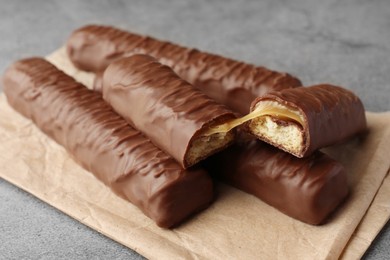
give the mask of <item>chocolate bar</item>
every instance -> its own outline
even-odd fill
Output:
[[[252,140],[236,144],[209,158],[204,163],[205,167],[219,179],[243,191],[253,195],[287,215],[306,223],[316,225],[324,223],[330,214],[344,201],[348,194],[347,176],[342,165],[323,153],[317,152],[308,157],[301,159],[295,157],[276,148],[257,140]]]
[[[213,100],[187,82],[181,79],[170,67],[163,65],[152,57],[142,54],[138,54],[112,62],[105,71],[103,77],[103,99],[109,103],[114,109],[119,114],[132,125],[143,133],[158,147],[172,156],[185,168],[189,167],[206,158],[212,154],[225,148],[234,141],[234,131],[229,131],[203,136],[204,132],[211,127],[224,123],[237,117],[229,109]]]
[[[251,106],[252,116],[257,116],[249,122],[249,130],[260,139],[296,156],[301,158],[309,155],[321,148],[341,142],[359,133],[364,132],[367,128],[364,106],[361,101],[355,94],[348,90],[340,87],[325,84],[315,86],[298,88],[269,93],[256,99]]]
[[[120,58],[138,53],[151,55],[161,63],[170,66],[181,77],[198,88],[207,95],[220,103],[224,104],[234,111],[244,114],[248,113],[251,102],[257,97],[273,91],[301,86],[301,82],[296,78],[288,74],[276,72],[263,67],[259,67],[197,50],[180,46],[172,43],[128,32],[108,26],[89,25],[81,28],[72,33],[67,42],[67,52],[74,65],[81,70],[96,72],[102,71],[112,62]]]
[[[191,215],[205,208],[213,201],[213,183],[207,172],[200,168],[194,168],[185,170],[171,157],[157,148],[138,131],[128,125],[126,121],[112,110],[110,106],[102,99],[101,95],[88,89],[43,59],[37,58],[32,58],[19,61],[8,68],[3,77],[3,87],[9,103],[15,110],[31,120],[45,133],[65,148],[75,159],[79,164],[92,173],[118,195],[134,204],[147,216],[154,220],[160,227],[169,228],[176,226]]]

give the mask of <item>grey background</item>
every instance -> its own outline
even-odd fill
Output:
[[[276,1],[272,0],[260,1],[112,1],[105,0],[93,1],[20,1],[0,0],[0,73],[14,60],[30,56],[44,56],[56,49],[64,43],[71,31],[87,23],[111,24],[133,31],[238,59],[296,75],[307,85],[326,82],[352,89],[361,97],[368,111],[390,111],[390,0],[352,1]],[[142,258],[132,251],[88,228],[25,192],[0,179],[0,259],[135,259]],[[390,227],[389,222],[365,255],[367,259],[390,259]]]

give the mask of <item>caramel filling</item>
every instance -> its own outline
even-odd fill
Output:
[[[276,102],[270,101],[266,101],[260,102],[258,104],[252,112],[243,117],[231,120],[220,125],[215,126],[211,127],[205,131],[202,135],[205,136],[209,136],[218,133],[226,133],[238,126],[248,121],[256,118],[265,116],[269,116],[280,119],[286,121],[294,121],[303,126],[304,122],[303,117],[299,111],[286,107]]]

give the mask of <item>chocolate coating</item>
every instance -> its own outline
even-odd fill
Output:
[[[112,62],[120,58],[138,53],[151,55],[160,62],[171,67],[181,77],[200,89],[206,94],[220,103],[224,104],[233,110],[242,114],[248,113],[250,105],[255,98],[271,91],[279,91],[283,89],[301,86],[301,82],[296,78],[288,74],[272,71],[263,67],[259,67],[190,48],[183,47],[172,43],[128,32],[108,26],[89,25],[81,28],[72,33],[67,42],[67,52],[74,65],[80,69],[95,72],[102,71]]]
[[[213,199],[213,192],[212,181],[206,172],[199,168],[184,171],[175,160],[157,148],[138,131],[128,125],[126,121],[113,111],[111,107],[102,99],[101,95],[88,89],[56,68],[48,62],[39,58],[32,58],[19,61],[8,68],[3,77],[3,87],[9,103],[15,110],[31,120],[45,133],[65,148],[74,157],[77,162],[108,186],[117,194],[135,205],[160,226],[168,228],[175,226],[194,213],[207,207]]]
[[[189,159],[190,149],[198,149],[195,145],[202,130],[215,123],[222,123],[235,117],[233,113],[224,106],[219,104],[182,79],[174,73],[172,69],[160,63],[155,59],[146,55],[138,54],[115,61],[105,70],[103,78],[103,97],[114,109],[120,115],[132,125],[146,135],[154,144],[173,157],[185,168],[197,162]],[[230,141],[210,152],[213,153],[224,148],[233,141],[233,135],[230,133]],[[210,153],[203,154],[200,158],[206,158]],[[208,148],[212,144],[212,140],[208,140]]]
[[[323,223],[326,219],[346,197],[348,192],[347,176],[342,165],[319,151],[307,158],[300,159],[257,140],[247,142],[234,145],[220,153],[208,159],[205,163],[206,168],[219,179],[237,188],[255,196],[289,216],[309,224],[317,225]]]
[[[321,148],[341,142],[359,133],[364,132],[367,128],[364,106],[359,98],[352,92],[346,89],[331,85],[323,84],[309,87],[305,87],[292,89],[288,89],[278,92],[273,92],[257,98],[252,104],[251,109],[252,111],[258,102],[269,100],[275,101],[288,107],[300,111],[304,118],[304,123],[303,127],[304,135],[304,148],[301,153],[296,156],[300,157],[304,157],[309,155]],[[269,140],[263,139],[263,141],[269,142]],[[273,145],[278,146],[277,144],[272,143]]]

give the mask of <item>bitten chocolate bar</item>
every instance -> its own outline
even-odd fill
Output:
[[[138,131],[128,125],[126,121],[113,111],[111,107],[102,99],[100,94],[87,89],[43,59],[37,58],[32,58],[19,61],[8,68],[3,77],[3,87],[9,103],[15,110],[31,120],[45,133],[68,150],[77,162],[108,186],[118,195],[134,204],[161,227],[169,228],[177,225],[193,214],[207,207],[213,199],[213,188],[212,181],[206,172],[200,168],[185,170],[171,157],[157,148]]]
[[[298,157],[304,157],[309,155],[321,148],[338,143],[361,132],[365,131],[367,127],[364,107],[361,101],[355,94],[348,90],[343,88],[330,85],[316,85],[316,86],[288,89],[278,92],[269,93],[256,99],[251,106],[252,115],[258,115],[249,122],[249,130],[260,139],[277,147]]]
[[[132,125],[143,133],[157,146],[177,160],[183,167],[187,168],[230,145],[234,139],[234,132],[230,131],[203,136],[203,133],[211,127],[224,123],[235,118],[234,114],[224,106],[219,104],[182,79],[169,67],[161,64],[155,59],[146,55],[138,54],[113,62],[105,71],[103,77],[103,99],[109,103],[114,109],[119,114]]]
[[[205,161],[206,168],[222,181],[255,196],[289,216],[309,224],[317,225],[323,223],[326,219],[344,200],[348,193],[347,176],[342,165],[321,152],[317,152],[306,158],[300,159],[257,140],[253,140],[234,145]]]
[[[67,42],[67,52],[74,65],[80,69],[95,72],[103,71],[110,63],[120,58],[138,53],[151,55],[161,63],[170,66],[181,77],[198,88],[207,95],[220,103],[224,104],[234,111],[243,114],[248,113],[251,102],[257,97],[269,92],[301,86],[301,82],[296,78],[288,74],[272,71],[263,67],[259,67],[197,50],[180,46],[169,42],[162,41],[149,37],[135,34],[111,27],[105,26],[90,25],[81,28],[72,33]]]

